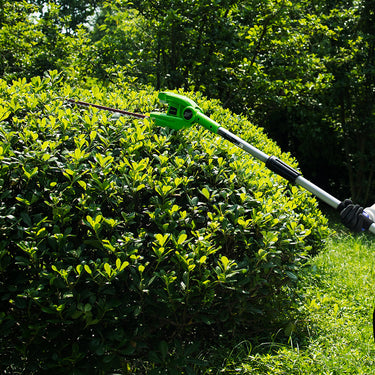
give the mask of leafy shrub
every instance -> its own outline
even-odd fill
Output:
[[[1,362],[8,371],[25,371],[29,373],[68,373],[107,372],[116,369],[131,370],[136,358],[155,367],[166,366],[180,374],[182,366],[204,365],[193,358],[200,338],[208,344],[219,335],[233,335],[245,330],[251,335],[275,317],[275,307],[292,303],[284,287],[295,280],[298,270],[310,252],[318,249],[328,232],[325,219],[318,210],[316,201],[305,192],[288,184],[238,148],[200,128],[178,132],[156,127],[150,122],[112,116],[94,109],[88,110],[67,106],[63,98],[77,96],[81,99],[146,113],[158,106],[156,93],[149,89],[136,93],[127,87],[104,89],[93,85],[89,90],[62,85],[55,71],[48,78],[16,81],[10,86],[0,80],[0,187],[0,287],[1,299],[0,326]],[[266,152],[280,157],[296,167],[295,162],[266,137],[259,128],[221,108],[220,103],[189,93],[212,117]]]

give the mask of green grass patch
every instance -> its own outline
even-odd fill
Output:
[[[331,237],[324,252],[314,258],[305,270],[300,282],[300,296],[298,312],[291,324],[292,332],[285,342],[286,331],[280,331],[279,336],[255,346],[247,342],[243,342],[235,347],[228,358],[225,373],[258,374],[375,374],[375,346],[372,334],[372,314],[374,306],[374,289],[375,285],[374,272],[375,261],[374,256],[375,243],[371,235],[354,236],[341,232]]]

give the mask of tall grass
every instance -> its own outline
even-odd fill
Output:
[[[293,317],[290,329],[282,332],[270,342],[254,346],[245,341],[233,348],[222,371],[227,374],[347,374],[375,374],[375,345],[372,330],[372,314],[375,303],[375,236],[366,234],[354,235],[339,231],[330,238],[324,251],[313,259],[300,277],[300,299],[295,302],[299,304],[297,316]],[[287,340],[283,340],[286,334],[289,336]]]

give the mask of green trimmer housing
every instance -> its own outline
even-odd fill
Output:
[[[202,110],[193,100],[181,95],[169,92],[162,92],[157,96],[161,102],[168,105],[167,113],[155,112],[151,112],[150,117],[155,121],[156,125],[167,127],[177,130],[191,127],[195,123],[197,123],[216,134],[220,125],[205,115]]]

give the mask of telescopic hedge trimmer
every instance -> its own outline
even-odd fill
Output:
[[[150,117],[154,120],[156,124],[176,130],[188,128],[197,123],[215,134],[219,135],[250,154],[265,164],[267,168],[291,182],[304,188],[335,209],[339,209],[341,201],[331,195],[306,179],[297,171],[276,157],[268,155],[258,149],[232,133],[204,114],[201,108],[192,100],[184,96],[178,94],[167,92],[161,92],[158,96],[161,102],[168,105],[167,113],[157,112],[151,112]],[[139,118],[147,118],[147,115],[130,112],[112,108],[69,99],[68,101],[75,104],[94,107]],[[368,218],[364,216],[364,228],[375,234],[375,223]]]

